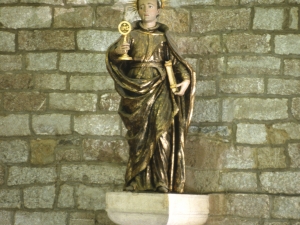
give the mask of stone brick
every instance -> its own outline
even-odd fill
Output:
[[[0,166],[0,186],[4,184],[5,182],[5,167],[1,165]],[[0,212],[0,223],[1,221],[1,210]]]
[[[66,0],[67,4],[81,5],[92,4],[109,4],[112,2],[109,0]]]
[[[46,94],[38,92],[6,92],[8,93],[4,93],[3,100],[4,108],[8,111],[19,111],[17,112],[24,111],[45,111],[46,109],[46,102],[47,98]]]
[[[210,58],[208,59],[200,59],[200,69],[199,67],[200,73],[199,71],[200,76],[212,76],[221,75],[224,71],[225,73],[225,65],[224,58]]]
[[[99,211],[96,216],[96,221],[97,221],[96,225],[103,225],[101,224],[110,225],[115,225],[109,218],[106,211],[102,210],[103,211]],[[84,224],[77,224],[80,225],[86,225]],[[76,225],[75,223],[74,225]]]
[[[60,188],[60,190],[58,198],[58,207],[61,208],[73,208],[75,207],[74,194],[74,187],[66,184],[63,184]]]
[[[0,31],[0,53],[1,51],[6,52],[15,52],[15,34],[10,32],[8,32]]]
[[[51,26],[52,17],[51,12],[51,8],[49,7],[43,7],[21,6],[16,6],[14,7],[4,7],[0,8],[0,24],[2,24],[0,27],[10,28],[14,29],[23,28],[47,28]],[[10,15],[14,15],[13,17]]]
[[[96,13],[95,25],[96,27],[107,28],[112,28],[117,29],[118,27],[118,25],[123,18],[123,13],[119,10],[115,9],[110,6],[99,6],[98,8],[97,6]]]
[[[192,18],[192,23],[191,28],[192,32],[198,32],[203,33],[211,31],[228,30],[245,30],[249,28],[250,21],[250,17],[251,9],[224,9],[220,10],[214,9],[209,9],[193,10],[191,14]]]
[[[232,147],[227,149],[223,152],[222,156],[224,167],[224,168],[229,169],[252,169],[257,167],[256,162],[255,152],[255,148],[240,146],[235,146],[237,147]]]
[[[300,125],[295,123],[277,123],[279,124],[275,124],[271,127],[273,127],[275,131],[276,130],[285,132],[289,137],[289,138],[294,139],[299,139],[300,135]],[[281,134],[284,135],[284,134],[285,133]]]
[[[31,140],[30,144],[31,148],[31,163],[34,164],[39,165],[43,165],[48,164],[54,162],[54,150],[56,146],[56,141],[54,140]]]
[[[299,18],[298,12],[298,8],[294,7],[290,9],[289,20],[289,28],[292,29],[296,29],[294,30],[298,29],[298,16]]]
[[[125,171],[125,167],[123,166],[109,165],[110,164],[102,165],[82,165],[69,164],[67,165],[62,165],[61,170],[60,178],[62,181],[85,182],[91,183],[94,184],[123,184],[124,177]]]
[[[280,59],[278,58],[273,57],[269,56],[230,56],[232,57],[228,57],[228,65],[227,72],[228,74],[245,75],[279,75],[280,73]]]
[[[260,220],[256,219],[235,218],[223,217],[209,217],[206,223],[208,225],[234,225],[261,225]]]
[[[231,127],[225,126],[201,126],[199,132],[202,134],[215,139],[219,139],[221,137],[222,139],[230,136],[232,132],[232,131]]]
[[[56,161],[81,161],[81,153],[79,149],[75,149],[71,148],[69,149],[60,149],[56,151],[55,156]]]
[[[114,88],[114,83],[113,79],[109,76],[71,76],[70,81],[70,88],[71,90],[86,91],[90,91],[109,90],[113,90]]]
[[[55,167],[38,168],[30,167],[13,166],[9,168],[8,179],[7,184],[10,186],[14,185],[33,184],[45,184],[55,182],[57,177]]]
[[[23,190],[24,196],[24,206],[27,208],[33,209],[38,208],[52,208],[54,203],[55,193],[55,186],[44,186],[42,187],[30,187],[26,188]]]
[[[3,89],[3,90],[10,89],[29,89],[33,88],[33,76],[29,74],[2,74],[4,75],[0,75],[0,90]]]
[[[53,30],[55,31],[47,30],[36,30],[32,31],[20,31],[18,34],[18,39],[19,49],[22,50],[32,51],[35,50],[74,50],[75,48],[75,35],[74,31],[60,30]]]
[[[293,168],[300,168],[300,143],[291,143],[289,144],[288,145],[288,154],[291,161],[291,165],[289,165]]]
[[[275,218],[296,219],[300,219],[300,198],[298,197],[275,196],[272,211],[272,216]]]
[[[275,222],[268,221],[264,222],[264,225],[289,225],[289,222]]]
[[[82,185],[78,185],[80,186],[76,189],[75,195],[77,198],[77,204],[79,209],[92,210],[104,210],[105,208],[105,195],[108,190],[108,188],[92,187]]]
[[[56,135],[71,134],[71,120],[70,115],[54,114],[49,114],[45,115],[33,115],[32,122],[32,126],[35,133],[35,134],[42,135]]]
[[[262,186],[263,190],[268,192],[269,193],[275,193],[294,194],[299,194],[300,192],[299,187],[298,189],[300,182],[300,173],[298,172],[262,172],[259,178]]]
[[[215,55],[222,52],[221,51],[220,36],[214,35],[210,36],[190,37],[174,37],[174,39],[176,43],[178,49],[181,54],[190,54],[205,55],[209,54],[210,55]]]
[[[64,72],[75,72],[90,73],[107,72],[105,64],[105,55],[103,54],[89,53],[63,53],[62,55],[61,53],[61,58],[60,62],[59,69]]]
[[[288,99],[270,99],[248,98],[237,98],[239,99],[228,98],[223,101],[223,111],[222,120],[225,121],[230,122],[236,119],[244,119],[263,120],[286,119],[288,118]]]
[[[300,46],[299,48],[300,40],[300,35],[292,34],[287,34],[285,35],[275,35],[274,44],[275,42],[275,53],[280,54],[299,54],[300,52]]]
[[[8,71],[21,70],[22,66],[22,56],[20,55],[0,55],[0,71]]]
[[[216,82],[214,81],[209,81],[205,80],[203,81],[198,81],[196,84],[196,96],[212,96],[216,95]]]
[[[121,97],[120,97],[118,93],[105,93],[100,96],[99,109],[103,111],[118,111],[119,106]]]
[[[20,190],[14,189],[0,189],[0,208],[21,208],[21,195]]]
[[[199,100],[196,100],[195,103],[194,107],[194,111],[192,119],[193,122],[218,122],[219,120],[219,116],[220,108],[219,99],[208,99],[210,100],[203,99]]]
[[[31,134],[29,127],[29,116],[27,115],[18,115],[10,114],[12,115],[4,116],[0,116],[0,136],[26,136]]]
[[[12,219],[13,213],[14,212],[8,211],[0,211],[0,223],[3,225],[13,225],[12,222],[11,217]]]
[[[0,162],[5,163],[18,163],[27,162],[29,154],[29,147],[26,141],[15,139],[17,140],[5,141],[0,141]]]
[[[63,5],[63,3],[64,5],[63,0],[21,0],[21,3],[41,3],[45,4],[58,5]]]
[[[108,47],[109,46],[120,37],[120,33],[111,31],[88,30],[82,30],[77,32],[77,42],[79,50],[103,51],[106,51]]]
[[[199,0],[201,1],[197,0],[179,0],[178,3],[179,5],[183,6],[187,5],[185,6],[194,5],[214,5],[216,4],[216,0]],[[177,6],[179,6],[174,3],[173,2],[175,8],[176,5]]]
[[[170,30],[170,31],[178,33],[185,33],[189,32],[189,13],[187,10],[179,8],[175,9],[177,10],[172,9],[168,10],[169,9],[165,9],[160,12],[159,21],[160,22],[164,24],[167,24]]]
[[[237,123],[236,141],[239,143],[258,144],[266,144],[267,142],[267,133],[266,128],[264,124],[253,124],[239,123],[238,125]]]
[[[263,148],[258,148],[257,151],[258,163],[258,167],[259,169],[272,168],[286,168],[286,157],[283,148],[273,148],[265,147]]]
[[[209,194],[209,212],[210,216],[208,217],[212,218],[214,216],[219,216],[226,215],[227,213],[227,207],[226,203],[227,195],[225,194],[211,193],[213,194]]]
[[[74,123],[74,130],[80,134],[83,135],[120,135],[121,128],[120,125],[120,119],[118,115],[116,114],[103,114],[101,115],[89,115],[75,116]]]
[[[225,173],[221,173],[220,184],[225,191],[248,192],[255,192],[257,189],[257,182],[256,173],[242,172],[223,172]]]
[[[269,211],[270,205],[269,198],[267,195],[247,194],[229,194],[227,198],[227,206],[228,214],[231,215],[242,217],[249,217],[256,218],[254,217],[263,218],[268,218],[269,216]]]
[[[284,75],[287,75],[296,77],[300,77],[300,60],[298,59],[285,59],[284,62]]]
[[[49,97],[50,97],[49,105],[50,109],[62,110],[81,111],[96,111],[97,98],[97,94],[83,93],[50,93]]]
[[[261,8],[257,7],[253,9],[255,10],[254,14],[253,29],[268,30],[282,30],[284,21],[285,20],[284,9],[280,8]]]
[[[220,0],[219,3],[220,6],[237,6],[239,3],[239,1],[237,0]]]
[[[35,77],[35,87],[36,89],[47,90],[65,90],[66,88],[67,75],[54,74],[37,74]]]
[[[260,94],[264,93],[264,79],[262,78],[229,78],[225,79],[220,80],[220,91],[224,93],[244,94]]]
[[[108,141],[110,140],[92,139],[85,139],[83,142],[83,157],[85,160],[89,160],[105,162],[127,162],[129,153],[128,150],[129,148],[126,140],[114,140]]]
[[[17,3],[19,1],[17,0],[0,0],[0,4],[11,3],[9,4],[13,3]]]
[[[240,53],[244,52],[263,53],[268,53],[271,49],[270,41],[271,39],[271,35],[267,34],[261,35],[256,35],[244,33],[240,34],[232,34],[224,35],[224,39],[226,51],[230,53],[236,53],[234,52]]]
[[[95,225],[95,219],[96,221],[95,214],[91,212],[73,212],[75,213],[70,213],[70,225]]]
[[[54,21],[53,26],[56,28],[74,28],[91,27],[93,22],[93,9],[90,7],[80,7],[78,8],[55,8],[54,11]]]
[[[26,69],[29,70],[35,71],[44,70],[53,70],[57,69],[57,61],[58,57],[57,53],[28,53],[26,57]]]
[[[35,225],[42,225],[40,224],[47,225],[67,225],[67,213],[65,212],[31,212],[21,211],[17,211],[15,217],[15,224],[13,225],[22,225],[26,224]]]
[[[241,4],[240,2],[241,5],[246,4],[252,3],[253,4],[278,4],[283,2],[286,0],[241,0]]]

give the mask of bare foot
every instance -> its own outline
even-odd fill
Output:
[[[168,193],[168,189],[165,187],[161,186],[157,188],[157,192],[164,193]]]

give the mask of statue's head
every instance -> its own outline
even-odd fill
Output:
[[[156,2],[157,6],[158,10],[159,9],[163,7],[163,1],[161,0],[153,0],[153,2]],[[138,9],[139,5],[140,0],[138,0],[136,2],[137,7]]]

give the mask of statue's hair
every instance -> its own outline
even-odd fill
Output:
[[[134,0],[130,2],[130,6],[131,4],[130,8],[132,11],[137,12],[138,10],[138,6],[139,0]],[[158,9],[160,8],[164,8],[166,5],[168,0],[157,0],[157,3]]]

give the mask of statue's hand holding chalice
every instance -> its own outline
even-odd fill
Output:
[[[115,50],[116,53],[120,55],[122,55],[117,59],[122,60],[132,60],[132,56],[131,58],[127,53],[130,48],[130,45],[127,40],[127,35],[130,33],[131,29],[131,25],[130,23],[126,21],[123,21],[119,24],[118,28],[119,32],[123,35],[123,43],[117,46],[117,47]]]

